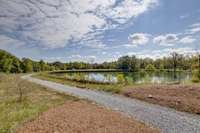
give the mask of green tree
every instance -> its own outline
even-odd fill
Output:
[[[45,71],[45,62],[43,60],[39,60],[41,61],[39,62],[41,71]]]
[[[118,68],[124,70],[130,70],[131,68],[131,63],[130,65],[131,60],[129,56],[122,56],[124,57],[120,57],[118,60]]]
[[[182,59],[182,55],[181,55],[176,52],[172,52],[171,54],[172,58],[171,57],[172,61],[174,74],[176,72],[177,68],[178,67],[179,67],[183,58]]]
[[[24,67],[24,72],[28,73],[29,72],[33,72],[33,64],[31,60],[29,59],[24,58],[23,61],[23,67],[24,65],[23,69]]]
[[[3,58],[5,59],[2,59],[0,63],[1,67],[1,69],[2,71],[7,73],[11,72],[12,64],[12,59],[7,58]]]
[[[13,73],[21,73],[22,71],[21,66],[21,62],[17,59],[13,59],[11,71]]]
[[[137,71],[139,68],[138,64],[138,60],[137,60],[136,56],[132,56],[130,59],[130,67],[131,71]]]

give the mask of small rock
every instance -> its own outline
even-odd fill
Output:
[[[150,94],[149,93],[148,98],[152,98],[154,97]]]
[[[180,98],[179,100],[178,98],[177,103],[180,104],[181,102]]]

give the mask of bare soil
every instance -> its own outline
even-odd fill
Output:
[[[151,85],[151,86],[131,87],[127,89],[124,89],[122,93],[126,96],[133,98],[146,101],[152,103],[177,109],[177,110],[182,111],[198,114],[200,114],[200,86],[194,85]]]
[[[67,101],[65,104],[58,107],[52,108],[49,110],[41,114],[40,116],[33,120],[24,124],[24,125],[17,130],[18,133],[159,133],[159,131],[158,130],[147,126],[139,122],[135,121],[131,118],[126,117],[121,114],[117,112],[112,111],[88,102],[86,101]]]

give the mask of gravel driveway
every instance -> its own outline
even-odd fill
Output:
[[[136,100],[117,95],[113,95],[103,92],[96,91],[78,88],[60,84],[49,81],[42,80],[31,77],[31,75],[27,75],[22,77],[22,78],[41,85],[51,88],[56,91],[65,92],[69,94],[83,98],[86,98],[97,103],[109,108],[120,111],[127,115],[131,116],[137,119],[138,120],[150,125],[160,128],[162,132],[167,133],[200,133],[200,116],[176,111],[172,109],[151,104]]]

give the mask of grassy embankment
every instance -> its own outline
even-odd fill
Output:
[[[47,73],[42,73],[40,74],[35,76],[35,77],[56,82],[73,86],[76,86],[80,88],[84,88],[100,90],[114,93],[118,93],[125,96],[132,98],[134,98],[148,102],[165,106],[176,109],[176,110],[188,112],[196,114],[200,114],[200,87],[198,83],[193,83],[189,82],[183,85],[179,84],[157,85],[148,84],[136,85],[132,85],[128,86],[123,84],[104,84],[96,83],[82,82],[71,80],[66,79],[66,77],[51,75]]]
[[[106,84],[102,83],[94,82],[80,81],[72,79],[73,80],[68,79],[65,77],[52,75],[48,73],[42,72],[44,73],[41,73],[33,76],[35,77],[46,80],[57,82],[64,84],[70,85],[71,86],[75,86],[81,88],[89,89],[93,89],[103,91],[114,93],[120,93],[122,88],[123,88],[124,85],[122,84],[112,84],[104,83]]]
[[[34,118],[40,114],[42,112],[52,107],[63,104],[65,101],[74,100],[78,100],[77,98],[63,94],[56,92],[47,90],[47,88],[20,79],[20,75],[12,75],[0,74],[0,133],[5,133],[14,132],[16,128],[24,122]]]

